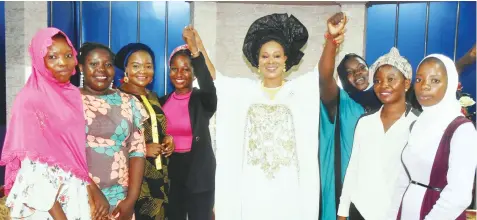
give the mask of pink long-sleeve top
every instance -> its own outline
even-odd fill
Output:
[[[173,137],[175,145],[175,152],[181,153],[190,152],[193,138],[191,123],[190,119],[188,106],[191,94],[191,92],[184,94],[179,94],[173,93],[164,106],[163,109],[167,119],[167,127],[166,132]]]

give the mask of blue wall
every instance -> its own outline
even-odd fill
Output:
[[[421,60],[427,55],[433,53],[441,53],[453,58],[455,53],[456,60],[463,56],[472,46],[476,41],[476,1],[471,2],[429,2],[429,6],[427,2],[400,3],[397,11],[397,4],[385,3],[375,3],[371,2],[367,10],[366,49],[366,60],[370,65],[380,56],[388,52],[392,46],[397,46],[401,54],[409,59],[414,71]],[[476,98],[476,68],[475,63],[464,71],[460,78],[464,92],[471,94],[474,99]],[[426,20],[428,25],[427,40],[426,39]],[[457,45],[455,45],[455,36],[457,30]],[[470,110],[474,113],[476,109],[474,105]]]
[[[148,1],[134,2],[111,2],[107,1],[75,2],[71,1],[59,2],[54,1],[48,3],[48,18],[49,26],[54,26],[64,31],[71,38],[77,49],[83,42],[98,42],[109,46],[115,53],[123,46],[132,42],[140,42],[149,45],[154,51],[156,58],[155,75],[151,88],[160,95],[164,95],[173,89],[169,81],[166,61],[174,48],[184,43],[182,39],[182,31],[184,27],[190,23],[190,7],[189,3],[181,1],[171,1],[167,2],[159,1],[152,2]],[[72,80],[79,85],[79,77]],[[116,72],[119,76],[120,70],[116,69]]]

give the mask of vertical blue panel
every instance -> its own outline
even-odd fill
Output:
[[[430,5],[429,17],[428,34],[428,45],[427,54],[438,53],[443,54],[453,59],[454,45],[454,38],[455,34],[456,22],[457,2],[431,2]]]
[[[111,5],[111,43],[110,47],[116,54],[120,49],[120,48],[126,45],[137,41],[138,24],[138,2],[119,2],[112,2]],[[124,73],[122,70],[115,68],[116,72],[114,83],[117,86],[119,86],[119,79],[124,78]]]
[[[460,10],[458,32],[458,38],[456,52],[456,60],[463,56],[476,42],[476,2],[475,1],[471,2],[460,2]],[[461,75],[460,80],[462,84],[464,92],[471,94],[474,99],[477,98],[476,91],[476,65],[475,63],[472,65],[467,67]],[[476,111],[475,105],[470,109],[471,113]]]
[[[401,55],[407,58],[411,64],[414,72],[416,70],[417,66],[424,56],[425,27],[426,19],[426,3],[401,3],[399,7],[398,30],[398,43],[397,45]],[[415,72],[412,73],[415,75]]]
[[[388,52],[390,48],[394,46],[395,28],[396,20],[396,4],[377,4],[369,7],[367,11],[366,39],[366,60],[369,65],[375,62],[378,57]]]
[[[165,95],[165,65],[165,58],[164,54],[165,46],[165,41],[166,25],[165,21],[166,11],[166,2],[160,1],[148,2],[150,1],[140,1],[140,42],[148,45],[154,51],[155,55],[155,74],[154,79],[152,83],[151,89],[156,92],[160,96]]]
[[[2,127],[6,125],[6,114],[7,110],[6,101],[6,60],[5,37],[5,2],[1,0],[0,5],[0,97],[2,97],[0,104],[0,110],[1,108],[0,115],[0,146],[3,145],[3,137],[4,133],[2,133]]]
[[[119,1],[117,2],[112,2],[112,26],[111,45],[111,49],[116,53],[120,48],[129,43],[137,42],[138,20],[138,14],[137,12],[138,2],[123,2]]]
[[[176,1],[169,1],[168,4],[168,44],[167,46],[168,50],[167,56],[169,57],[174,48],[185,43],[182,38],[182,32],[185,26],[190,24],[190,4],[186,2]],[[175,89],[167,76],[167,93],[171,92]]]
[[[105,1],[81,1],[82,7],[82,16],[81,14],[82,22],[82,42],[95,42],[104,44],[108,46],[109,22],[109,2]]]
[[[52,25],[51,21],[52,23],[51,14],[51,7],[52,1],[47,1],[47,26],[50,27],[52,26],[51,23]]]
[[[0,102],[0,110],[1,108],[0,115],[0,149],[4,148],[3,147],[5,134],[6,132],[6,114],[7,110],[6,103],[6,85],[5,52],[6,54],[5,47],[5,8],[4,6],[5,2],[1,0],[0,5],[0,95],[2,98]],[[0,166],[0,184],[3,185],[4,183],[4,178],[5,166]]]
[[[61,30],[66,34],[73,44],[76,49],[79,49],[80,45],[78,43],[78,38],[77,27],[75,24],[76,17],[75,8],[75,2],[71,1],[53,1],[48,3],[50,13],[48,16],[51,26],[57,28]],[[80,76],[81,75],[77,74],[71,77],[71,82],[76,85],[79,85]]]
[[[75,6],[74,2],[68,1],[53,1],[49,10],[53,13],[48,16],[50,20],[52,27],[55,27],[61,30],[69,37],[73,44],[77,43],[76,42],[77,34],[75,28]],[[75,45],[76,48],[79,45]],[[49,7],[51,5],[48,3]]]

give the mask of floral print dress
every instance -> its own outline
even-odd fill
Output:
[[[39,220],[53,220],[49,212],[56,200],[60,204],[67,218],[73,220],[91,220],[90,209],[88,199],[87,182],[81,180],[70,173],[63,170],[57,166],[52,166],[25,158],[22,162],[14,184],[6,200],[6,205],[10,210],[10,215],[11,219]]]
[[[145,158],[145,144],[142,125],[149,117],[147,112],[141,103],[133,96],[116,90],[114,93],[100,96],[83,95],[84,113],[87,124],[86,129],[87,137],[86,152],[90,176],[103,192],[110,204],[110,212],[113,211],[118,203],[126,198],[128,189],[128,167],[130,158],[137,157]]]

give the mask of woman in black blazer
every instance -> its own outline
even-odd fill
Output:
[[[209,121],[217,109],[217,96],[213,80],[207,67],[206,60],[200,51],[195,39],[195,31],[189,26],[183,30],[183,38],[186,44],[175,49],[172,53],[169,61],[170,69],[170,79],[175,88],[174,92],[159,99],[167,119],[167,133],[173,136],[175,146],[175,150],[170,159],[169,170],[170,183],[169,204],[167,210],[169,220],[185,220],[188,215],[188,220],[211,220],[213,215],[216,161],[212,146],[209,128]],[[200,89],[193,88],[192,83],[196,76]]]

